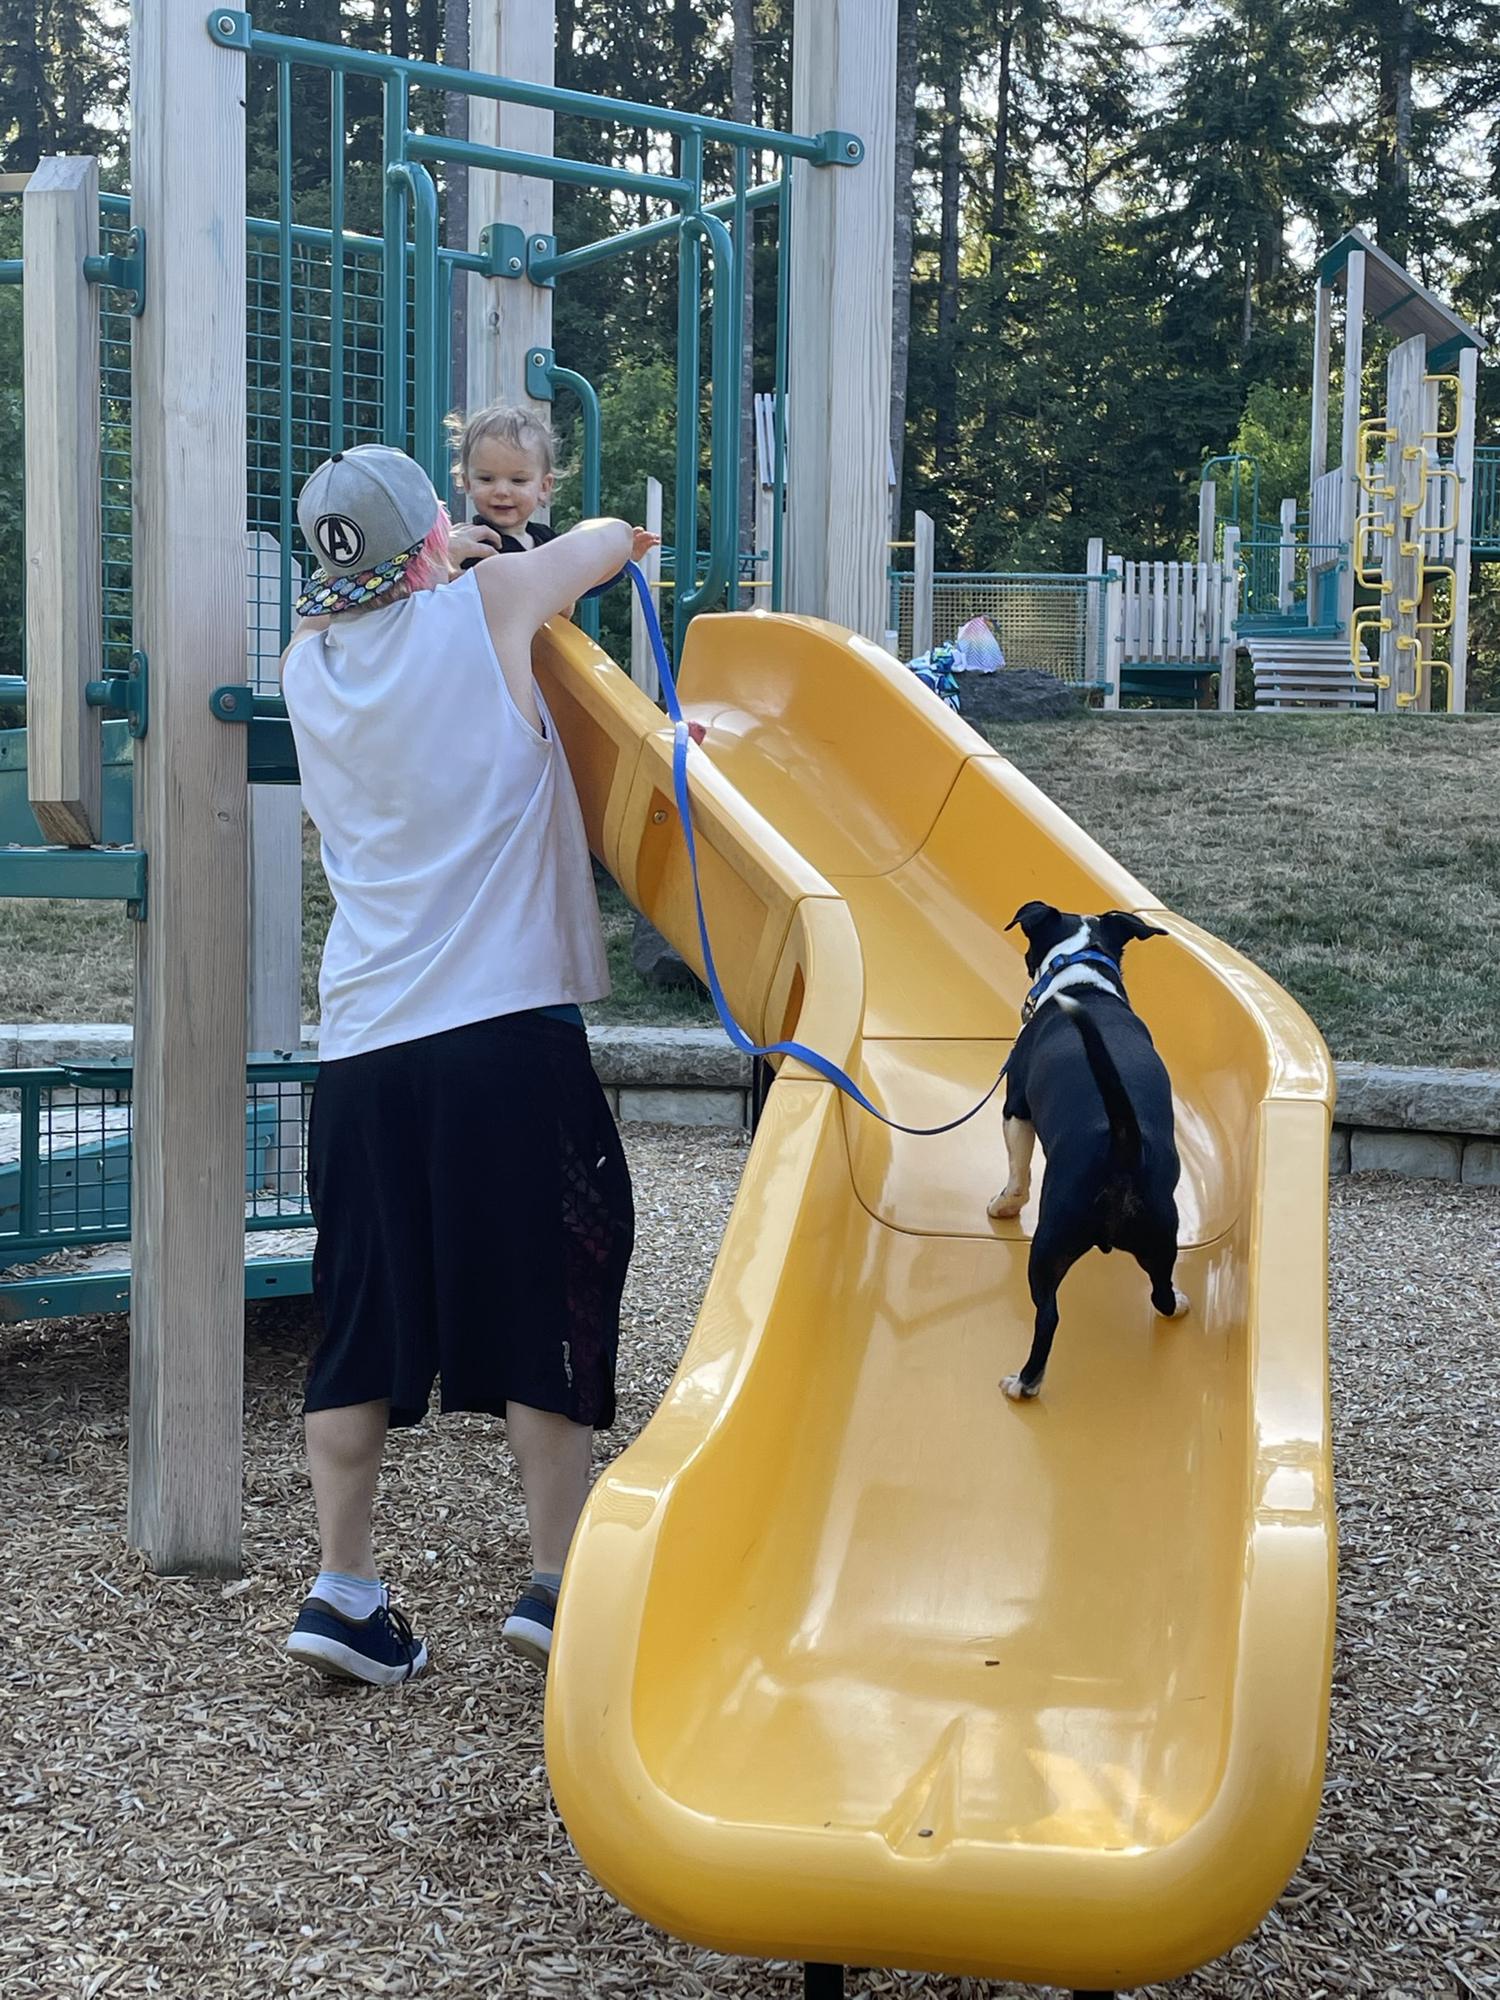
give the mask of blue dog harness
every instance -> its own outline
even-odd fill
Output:
[[[1021,1022],[1023,1026],[1030,1022],[1058,976],[1071,967],[1085,964],[1105,967],[1118,989],[1118,997],[1124,998],[1123,977],[1119,963],[1098,947],[1089,946],[1068,954],[1046,967],[1026,997],[1021,1010]]]

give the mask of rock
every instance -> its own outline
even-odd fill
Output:
[[[720,1027],[668,1028],[645,1026],[594,1026],[588,1030],[593,1062],[603,1085],[624,1090],[663,1091],[678,1089],[745,1090],[751,1082],[752,1060],[734,1047]]]
[[[1411,1179],[1457,1181],[1460,1177],[1462,1149],[1459,1138],[1428,1132],[1367,1131],[1356,1129],[1351,1133],[1351,1173],[1387,1172]]]
[[[1420,1067],[1399,1067],[1343,1060],[1337,1064],[1337,1117],[1340,1124],[1382,1130],[1448,1133],[1500,1137],[1500,1071]]]
[[[643,916],[637,915],[632,935],[631,958],[635,971],[647,984],[655,988],[697,987],[701,991],[705,991],[693,970],[675,949]]]
[[[1077,714],[1087,705],[1086,691],[1042,670],[1004,668],[992,674],[956,674],[960,693],[962,717],[971,722],[1041,719]]]

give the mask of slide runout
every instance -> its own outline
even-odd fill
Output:
[[[895,1138],[788,1064],[769,1102],[694,1337],[660,1413],[599,1484],[568,1570],[548,1712],[549,1767],[568,1828],[600,1880],[654,1923],[721,1949],[1113,1987],[1171,1975],[1216,1955],[1254,1925],[1296,1864],[1317,1807],[1331,1642],[1332,1541],[1325,1384],[1327,1056],[1304,1017],[1252,968],[1176,917],[1171,939],[1133,952],[1132,991],[1175,1073],[1192,1191],[1204,1193],[1182,1270],[1196,1310],[1187,1322],[1156,1323],[1133,1265],[1091,1257],[1065,1283],[1062,1331],[1042,1402],[1012,1410],[996,1386],[1030,1339],[1022,1225],[942,1226],[987,1200],[1002,1160],[983,1118],[948,1141]],[[1000,924],[1032,893],[1075,907],[1155,907],[1142,889],[892,663],[829,627],[761,616],[696,621],[685,681],[690,710],[710,728],[697,783],[718,802],[723,866],[760,842],[772,809],[801,868],[771,869],[777,900],[797,898],[775,971],[710,909],[717,953],[739,953],[742,999],[780,1034],[788,1021],[914,1119],[1003,1060],[1025,976]],[[881,1003],[879,966],[922,962],[935,909],[958,910],[989,947],[994,1018],[977,1042],[921,1031],[859,1040]],[[885,875],[926,865],[943,894],[907,892],[901,937],[876,936],[847,849],[789,821],[785,780],[838,718],[797,709],[811,672],[858,737],[808,777],[826,826],[884,825]],[[663,863],[647,913],[696,959],[682,872]],[[875,718],[922,740],[923,797],[880,806],[908,766]],[[777,662],[774,713],[755,713],[754,650]],[[665,771],[669,736],[647,703],[648,770]],[[988,840],[970,876],[956,863],[964,819]],[[635,784],[626,844],[660,825]],[[834,1047],[810,1027],[830,992]],[[592,666],[606,708],[624,679]],[[557,671],[571,681],[582,649],[565,641]],[[860,811],[843,811],[838,784],[863,788]],[[732,751],[712,717],[734,714]]]

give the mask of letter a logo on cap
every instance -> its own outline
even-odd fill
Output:
[[[345,515],[329,513],[319,517],[314,528],[314,538],[321,554],[329,564],[341,569],[350,569],[360,561],[366,540],[357,523]]]

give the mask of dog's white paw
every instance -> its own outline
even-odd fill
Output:
[[[1028,1198],[1029,1190],[1014,1195],[1007,1189],[998,1194],[988,1203],[987,1214],[993,1219],[1011,1219],[1020,1215]]]
[[[1191,1303],[1187,1295],[1179,1289],[1174,1287],[1174,1309],[1170,1314],[1162,1316],[1174,1319],[1182,1317],[1190,1311]]]
[[[1020,1373],[1015,1373],[1002,1379],[1001,1386],[1006,1397],[1013,1401],[1021,1401],[1034,1398],[1038,1393],[1040,1385],[1032,1386],[1026,1385]]]

